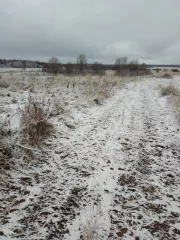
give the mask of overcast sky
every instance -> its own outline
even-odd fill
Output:
[[[11,58],[41,60],[48,60],[50,56],[57,56],[63,62],[71,61],[75,62],[77,57],[80,53],[84,53],[89,61],[89,62],[98,61],[105,63],[114,63],[115,59],[120,56],[127,56],[130,58],[137,58],[142,62],[151,63],[180,64],[180,0],[0,0],[0,58]]]

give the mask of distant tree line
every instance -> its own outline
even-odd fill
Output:
[[[75,74],[79,74],[84,75],[88,73],[90,73],[94,75],[104,75],[106,70],[113,70],[115,71],[117,75],[123,76],[130,75],[141,75],[148,74],[149,72],[145,63],[141,64],[139,63],[137,59],[136,59],[129,61],[127,57],[121,57],[117,58],[114,64],[115,65],[102,64],[98,62],[95,62],[91,64],[88,64],[87,61],[86,57],[84,54],[80,54],[75,64],[73,63],[68,62],[67,64],[61,64],[58,58],[54,57],[51,58],[47,63],[43,65],[43,70],[44,72],[48,72],[56,75],[61,73],[69,75]]]
[[[38,61],[21,60],[13,59],[12,60],[0,59],[0,67],[15,68],[24,68],[22,69],[31,68],[42,68],[42,71],[45,72],[50,73],[55,75],[63,73],[63,74],[72,75],[77,74],[84,75],[88,73],[95,75],[104,75],[106,70],[111,70],[115,71],[117,75],[123,76],[128,75],[140,75],[147,74],[148,70],[146,64],[140,64],[137,59],[132,60],[128,60],[127,56],[117,58],[114,64],[102,64],[98,62],[93,62],[95,63],[88,64],[86,56],[84,54],[80,54],[77,59],[76,63],[73,63],[69,62],[65,64],[62,64],[57,57],[51,57],[47,63]]]
[[[120,57],[116,59],[114,66],[114,70],[115,70],[117,75],[125,76],[128,75],[140,75],[149,74],[149,71],[145,63],[141,64],[139,63],[137,59],[134,59],[129,61],[127,57],[123,56],[125,57]]]
[[[0,67],[13,68],[24,68],[22,69],[29,68],[42,68],[42,66],[46,63],[38,61],[22,60],[12,59],[8,60],[4,59],[0,59]]]

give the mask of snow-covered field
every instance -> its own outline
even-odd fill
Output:
[[[0,73],[5,73],[3,72],[7,73],[8,71],[8,73],[19,72],[40,72],[43,70],[40,68],[25,68],[27,69],[19,68],[0,68]]]
[[[0,113],[1,119],[7,118],[14,135],[19,137],[19,110],[27,100],[30,94],[45,98],[49,97],[52,103],[58,103],[66,109],[63,114],[54,113],[50,119],[55,127],[56,131],[52,136],[45,140],[39,148],[33,146],[29,156],[14,144],[13,156],[7,169],[0,171],[1,190],[0,195],[0,239],[64,239],[68,240],[115,239],[139,240],[168,239],[180,239],[180,126],[174,109],[168,101],[168,97],[161,97],[159,91],[159,84],[166,85],[171,82],[180,87],[180,77],[176,77],[172,80],[147,77],[145,78],[118,79],[112,76],[100,79],[100,81],[112,82],[111,94],[104,101],[95,101],[100,97],[91,91],[90,86],[99,83],[93,82],[87,85],[87,80],[91,82],[91,77],[73,78],[51,79],[46,77],[34,80],[27,84],[22,82],[7,88],[0,88]]]
[[[166,66],[162,67],[151,67],[150,69],[154,70],[158,69],[162,70],[166,69],[167,70],[177,69],[180,70],[180,69],[179,65],[178,67],[169,67]]]

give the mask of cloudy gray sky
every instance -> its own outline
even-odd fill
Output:
[[[106,63],[114,63],[115,59],[120,56],[127,56],[130,58],[137,58],[142,62],[151,63],[180,64],[180,0],[0,0],[0,58],[10,58],[48,60],[50,56],[57,56],[62,62],[75,61],[77,57],[80,53],[84,53],[89,61],[100,61]]]

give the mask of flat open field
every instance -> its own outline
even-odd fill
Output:
[[[37,71],[38,72],[43,70],[40,68],[25,68],[27,69],[19,68],[0,68],[0,73],[9,72],[7,73],[20,72],[27,72],[32,71],[33,72]]]
[[[62,239],[71,240],[112,239],[143,240],[166,239],[180,239],[180,127],[179,114],[169,96],[161,96],[161,86],[172,84],[178,89],[180,85],[180,76],[175,76],[171,79],[164,79],[152,77],[140,77],[122,78],[111,75],[101,77],[97,76],[71,77],[61,76],[53,77],[19,78],[15,75],[4,78],[0,91],[0,120],[10,132],[2,134],[3,144],[8,143],[9,154],[5,154],[2,147],[0,171],[0,239]],[[53,125],[54,131],[39,143],[31,142],[24,131],[23,115],[25,106],[40,106],[35,103],[40,103],[42,107],[46,111],[45,115],[49,123]]]

